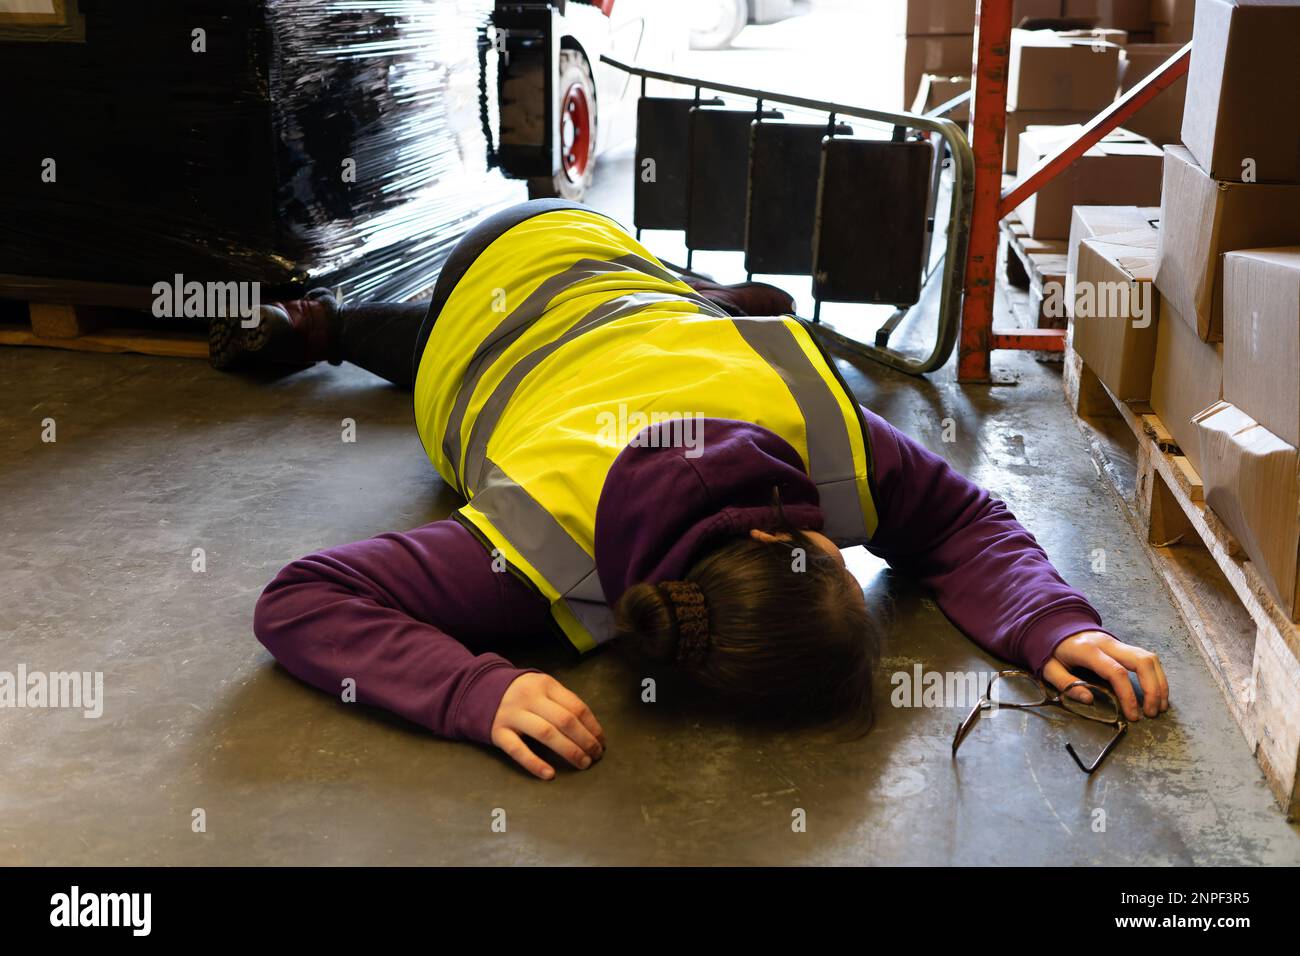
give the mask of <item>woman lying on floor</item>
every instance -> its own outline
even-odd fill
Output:
[[[558,634],[580,652],[614,638],[739,709],[795,719],[869,716],[877,644],[870,611],[837,546],[859,543],[930,588],[948,617],[986,651],[1030,669],[1059,690],[1087,699],[1070,668],[1086,668],[1110,682],[1129,721],[1167,709],[1168,687],[1157,657],[1101,630],[1098,612],[1061,578],[1033,537],[988,493],[857,403],[806,329],[785,317],[794,303],[772,286],[686,285],[607,218],[584,207],[547,199],[515,207],[482,223],[459,244],[439,278],[431,304],[337,306],[326,293],[265,307],[259,327],[214,326],[212,352],[217,365],[260,360],[353,362],[413,390],[417,430],[439,474],[469,502],[450,519],[311,554],[286,566],[264,590],[255,611],[255,635],[291,673],[333,694],[351,677],[359,701],[387,708],[444,736],[494,744],[543,780],[555,771],[523,741],[530,737],[580,769],[604,754],[604,732],[588,706],[553,678],[512,664],[494,652],[504,635]],[[1140,705],[1128,673],[1135,671],[1143,693]]]

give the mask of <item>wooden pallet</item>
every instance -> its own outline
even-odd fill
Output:
[[[1037,240],[1030,237],[1027,229],[1016,215],[1012,214],[999,224],[1006,239],[1007,258],[1005,263],[1008,280],[1019,288],[1028,288],[1030,296],[1030,317],[1038,328],[1065,328],[1068,320],[1064,314],[1057,316],[1048,315],[1048,303],[1053,300],[1049,293],[1053,283],[1058,284],[1057,303],[1062,301],[1066,281],[1069,243],[1064,240]]]
[[[1252,563],[1227,528],[1205,504],[1201,480],[1149,405],[1117,401],[1067,342],[1064,365],[1064,384],[1067,401],[1109,486],[1116,492],[1154,567],[1195,639],[1234,716],[1288,819],[1300,818],[1300,629],[1278,605]]]
[[[207,332],[173,325],[167,327],[147,313],[152,295],[141,288],[102,283],[69,282],[0,275],[0,340],[0,345],[35,346],[107,353],[136,353],[185,358],[208,359]]]

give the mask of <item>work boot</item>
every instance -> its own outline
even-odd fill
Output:
[[[747,282],[730,285],[723,285],[704,278],[684,277],[684,281],[703,296],[721,307],[733,316],[773,316],[794,314],[794,300],[783,290],[768,284],[757,282]]]
[[[339,309],[330,291],[326,289],[311,290],[303,299],[260,304],[257,324],[246,328],[242,317],[213,317],[209,329],[209,359],[213,368],[224,369],[240,364],[269,364],[308,365],[324,360],[338,366],[343,359],[339,353]]]

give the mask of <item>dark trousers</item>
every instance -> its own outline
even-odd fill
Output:
[[[543,199],[526,202],[498,212],[477,225],[459,241],[440,272],[431,302],[345,304],[340,311],[340,351],[343,359],[384,378],[396,385],[408,388],[413,387],[420,360],[434,323],[458,281],[492,241],[514,226],[537,214],[564,209],[588,209],[582,205],[555,199]]]

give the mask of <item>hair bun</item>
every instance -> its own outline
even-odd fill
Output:
[[[682,664],[697,663],[707,654],[710,644],[708,610],[703,592],[696,583],[689,581],[664,581],[657,586],[671,608],[675,624],[676,638],[676,660]]]
[[[666,663],[691,664],[702,660],[712,646],[707,603],[699,585],[690,581],[666,581],[659,584],[639,583],[628,589],[615,605],[616,634],[634,643],[636,652],[651,660]]]

